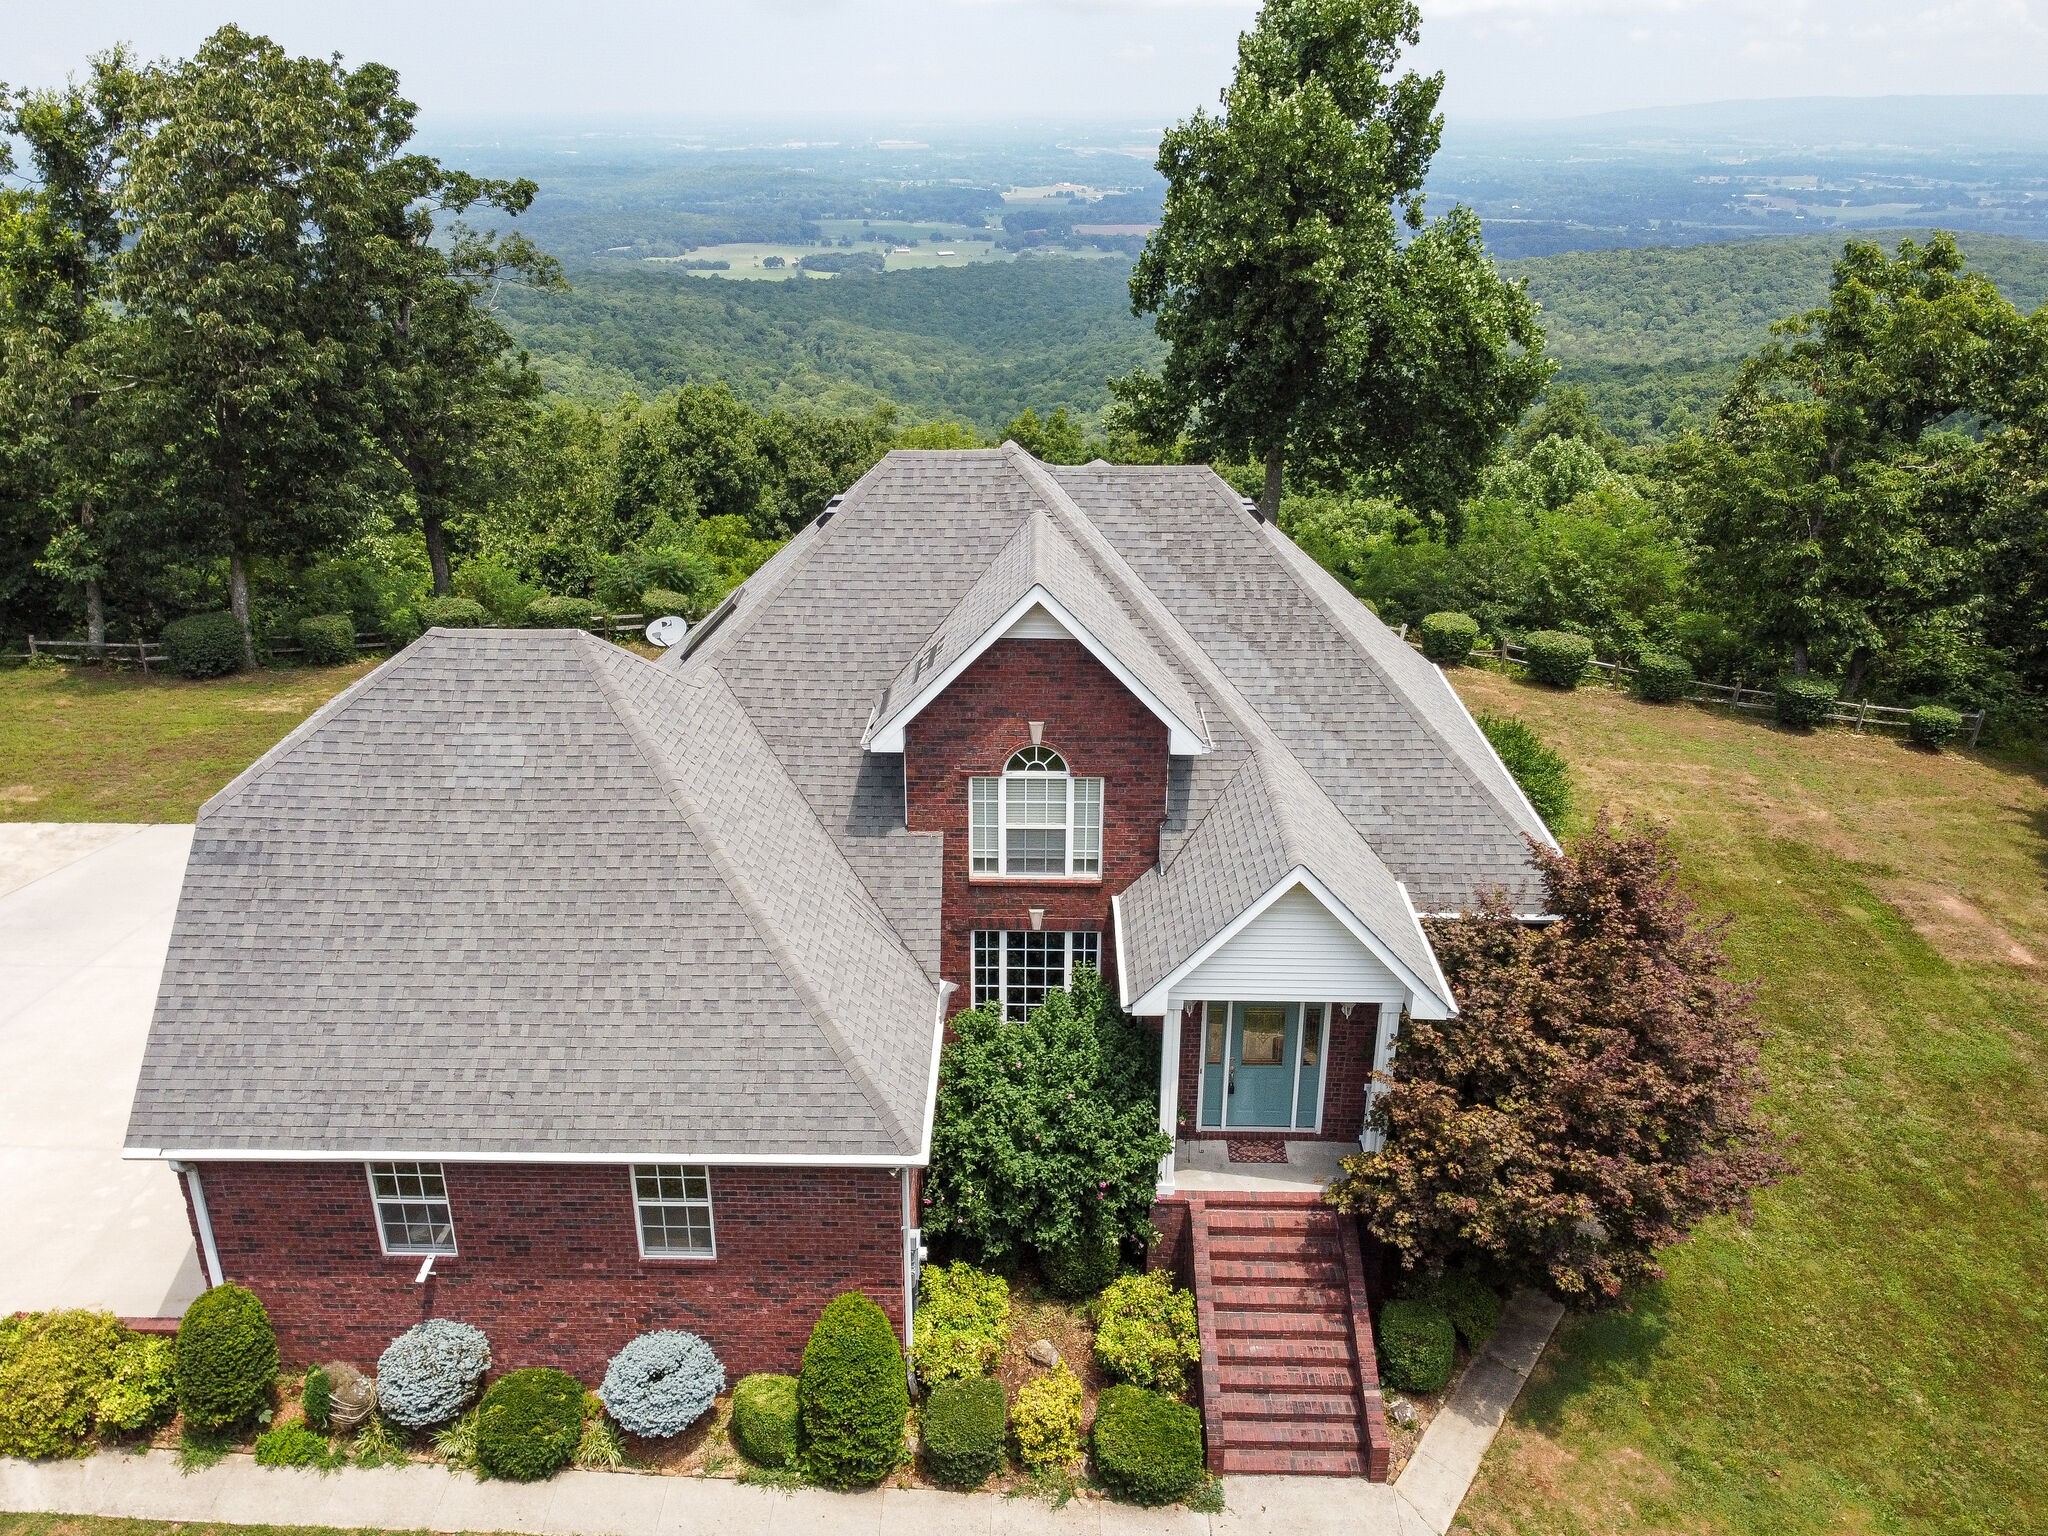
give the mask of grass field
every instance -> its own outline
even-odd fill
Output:
[[[1470,671],[1458,683],[1472,705],[1522,714],[1572,761],[1584,807],[1605,803],[1665,824],[1704,905],[1734,917],[1728,943],[1739,973],[1760,980],[1772,1117],[1793,1136],[1800,1174],[1760,1197],[1753,1227],[1720,1221],[1668,1256],[1669,1276],[1620,1313],[1568,1320],[1483,1468],[1458,1529],[1535,1536],[1601,1533],[2040,1532],[2048,1521],[2048,937],[2048,778],[2036,767],[1914,752],[1892,739],[1828,732],[1805,738],[1689,707],[1651,708],[1599,689],[1566,696]]]
[[[116,671],[17,669],[0,672],[0,821],[191,822],[202,803],[333,694],[370,668],[367,660],[345,668],[269,670],[205,682],[185,682]]]

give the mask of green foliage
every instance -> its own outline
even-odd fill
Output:
[[[329,1439],[305,1423],[297,1421],[268,1430],[257,1437],[254,1447],[254,1460],[260,1466],[312,1468],[325,1471],[347,1464],[346,1454],[330,1444]]]
[[[798,1384],[796,1377],[773,1374],[755,1374],[742,1378],[733,1394],[730,1433],[735,1447],[750,1461],[760,1467],[781,1468],[789,1466],[797,1454]]]
[[[1096,1327],[1094,1350],[1098,1363],[1114,1380],[1175,1394],[1186,1390],[1191,1369],[1200,1362],[1200,1345],[1193,1294],[1175,1287],[1170,1276],[1162,1271],[1148,1271],[1119,1278],[1105,1290],[1092,1309]]]
[[[1590,669],[1593,651],[1592,642],[1582,635],[1553,631],[1537,631],[1526,636],[1523,641],[1524,657],[1529,677],[1546,685],[1569,690],[1577,687]]]
[[[1909,737],[1917,745],[1937,751],[1951,742],[1960,734],[1963,724],[1963,714],[1953,709],[1939,705],[1923,705],[1914,708],[1908,718]]]
[[[165,627],[162,638],[169,666],[177,676],[201,680],[241,671],[244,661],[243,641],[240,627],[232,613],[223,611],[193,615],[174,621]]]
[[[491,1476],[517,1481],[545,1480],[571,1462],[582,1439],[585,1391],[575,1379],[556,1369],[530,1368],[509,1372],[487,1388],[477,1413],[476,1454],[479,1467]]]
[[[406,1465],[410,1459],[406,1446],[381,1413],[372,1412],[357,1429],[354,1437],[352,1460],[355,1466],[365,1468]]]
[[[1782,725],[1795,729],[1808,730],[1825,723],[1839,695],[1839,686],[1829,680],[1813,677],[1788,677],[1779,678],[1774,691],[1773,710],[1775,719]]]
[[[986,1376],[937,1382],[928,1395],[920,1417],[920,1449],[924,1467],[933,1480],[945,1486],[966,1489],[978,1487],[1002,1465],[1005,1451],[1007,1406],[1002,1383]]]
[[[1399,1390],[1432,1393],[1440,1391],[1448,1384],[1454,1366],[1457,1335],[1453,1324],[1440,1303],[1432,1299],[1407,1299],[1388,1302],[1382,1310],[1378,1330],[1383,1383]]]
[[[467,597],[427,598],[417,605],[417,615],[422,628],[482,628],[492,623],[492,617],[479,602]]]
[[[831,1487],[873,1486],[901,1463],[909,1403],[903,1355],[885,1313],[863,1294],[849,1291],[827,1304],[807,1343],[798,1380],[799,1436],[803,1468],[814,1480]]]
[[[470,1409],[434,1430],[432,1437],[435,1451],[447,1467],[478,1471],[478,1435],[481,1405]]]
[[[1092,1436],[1095,1469],[1104,1483],[1121,1495],[1143,1505],[1162,1505],[1184,1497],[1207,1479],[1199,1411],[1168,1396],[1133,1385],[1118,1384],[1100,1393]]]
[[[1080,464],[1099,456],[1078,423],[1071,420],[1064,406],[1043,419],[1029,406],[1000,430],[999,437],[1013,441],[1042,461],[1058,464]]]
[[[1047,1288],[1056,1297],[1075,1300],[1093,1296],[1116,1278],[1122,1266],[1121,1242],[1113,1231],[1085,1235],[1037,1254],[1038,1268]]]
[[[547,595],[505,566],[493,560],[479,560],[464,565],[454,578],[454,597],[474,601],[486,616],[477,623],[497,627],[517,627],[525,623],[527,613],[533,603]],[[431,602],[448,604],[449,598],[435,598]],[[477,627],[473,625],[449,625],[443,627]],[[423,604],[420,610],[424,616],[428,606]]]
[[[1657,652],[1647,652],[1640,657],[1636,665],[1635,687],[1638,695],[1644,702],[1667,703],[1682,700],[1692,691],[1696,680],[1694,669],[1683,657]]]
[[[1428,659],[1441,665],[1460,665],[1467,659],[1479,635],[1479,625],[1468,615],[1454,611],[1440,611],[1425,615],[1419,626],[1422,652]]]
[[[1082,1456],[1081,1432],[1084,1404],[1083,1385],[1063,1360],[1051,1369],[1028,1380],[1020,1387],[1012,1412],[1012,1429],[1020,1462],[1037,1474],[1057,1474],[1072,1468]]]
[[[1484,734],[1543,822],[1554,831],[1569,817],[1572,803],[1571,770],[1559,754],[1547,746],[1529,725],[1518,717],[1481,712],[1475,718]]]
[[[173,1340],[159,1336],[131,1334],[123,1338],[116,1351],[109,1379],[99,1393],[95,1414],[101,1432],[132,1433],[152,1428],[170,1416],[176,1405]]]
[[[914,1364],[920,1381],[928,1384],[987,1374],[993,1370],[1009,1337],[1010,1298],[1007,1280],[958,1261],[946,1266],[927,1264],[921,1271],[915,1322]]]
[[[1498,1326],[1502,1304],[1497,1292],[1469,1270],[1452,1269],[1439,1276],[1421,1278],[1407,1289],[1409,1299],[1432,1303],[1442,1310],[1467,1348],[1475,1351],[1488,1341]]]
[[[357,656],[353,616],[346,613],[315,615],[300,621],[295,632],[305,660],[311,665],[337,665],[354,661]]]
[[[275,1334],[261,1300],[252,1292],[230,1283],[205,1290],[185,1311],[176,1336],[174,1371],[179,1407],[187,1422],[201,1431],[230,1429],[245,1424],[268,1402],[279,1364]]]
[[[588,599],[543,595],[530,603],[524,616],[524,622],[528,627],[556,629],[587,629],[598,619],[598,605]]]
[[[0,1318],[0,1454],[38,1459],[85,1455],[91,1448],[91,1437],[100,1402],[113,1380],[126,1332],[111,1314],[83,1311],[59,1311]]]
[[[316,1366],[308,1370],[301,1389],[301,1406],[307,1422],[318,1429],[325,1430],[328,1426],[333,1400],[332,1379],[324,1367]]]
[[[688,617],[699,611],[695,600],[678,591],[650,586],[642,592],[639,604],[640,616],[649,621],[661,616],[677,616]]]
[[[958,1014],[941,1060],[936,1122],[924,1230],[988,1267],[1002,1268],[1026,1254],[1044,1255],[1077,1243],[1148,1238],[1158,1161],[1171,1144],[1157,1129],[1156,1046],[1117,1008],[1097,972],[1082,969],[1070,990],[1056,990],[1024,1021],[1008,1021],[989,1006]]]
[[[624,1443],[619,1426],[608,1415],[601,1397],[594,1393],[587,1393],[584,1400],[584,1424],[573,1458],[575,1467],[587,1470],[615,1470],[625,1467],[627,1460]]]

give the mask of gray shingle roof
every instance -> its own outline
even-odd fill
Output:
[[[308,722],[203,809],[127,1138],[141,1147],[499,1154],[916,1157],[927,1121],[938,991],[712,670],[682,679],[583,634],[436,630]]]

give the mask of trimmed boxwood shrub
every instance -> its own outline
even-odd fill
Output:
[[[1501,1310],[1501,1299],[1490,1286],[1469,1271],[1451,1270],[1439,1277],[1423,1279],[1412,1286],[1408,1293],[1411,1299],[1433,1302],[1441,1308],[1468,1349],[1476,1350],[1490,1338],[1498,1326]]]
[[[479,1469],[492,1476],[520,1482],[548,1479],[572,1460],[582,1436],[585,1392],[580,1382],[552,1367],[515,1370],[498,1379],[485,1392],[477,1418],[476,1453]]]
[[[1779,723],[1791,728],[1805,730],[1819,725],[1825,721],[1838,696],[1838,688],[1833,682],[1813,677],[1784,677],[1777,682],[1774,697],[1774,714]]]
[[[1184,1391],[1189,1369],[1200,1362],[1200,1347],[1194,1298],[1190,1292],[1175,1287],[1170,1276],[1161,1270],[1120,1277],[1103,1292],[1095,1307],[1096,1330],[1094,1348],[1097,1361],[1114,1380],[1173,1393]]]
[[[869,1486],[878,1482],[901,1463],[909,1403],[904,1360],[888,1318],[874,1302],[856,1291],[840,1295],[825,1307],[806,1345],[798,1378],[799,1434],[804,1470],[818,1482],[835,1487]]]
[[[1114,1233],[1085,1237],[1072,1244],[1039,1254],[1039,1271],[1049,1291],[1062,1299],[1078,1299],[1094,1295],[1116,1278],[1121,1266],[1120,1243]]]
[[[1479,635],[1479,624],[1467,614],[1455,611],[1442,611],[1425,615],[1419,627],[1421,649],[1426,658],[1440,665],[1458,665],[1466,662]]]
[[[796,1377],[765,1373],[745,1376],[734,1390],[730,1433],[735,1447],[750,1461],[765,1468],[779,1468],[791,1465],[797,1450],[798,1387]]]
[[[315,665],[336,665],[355,661],[356,655],[354,620],[350,614],[327,614],[302,619],[297,626],[297,636],[305,661]]]
[[[394,1423],[411,1429],[450,1421],[471,1400],[493,1360],[487,1337],[478,1327],[447,1319],[431,1319],[411,1327],[392,1341],[380,1358],[377,1373],[377,1395],[380,1411]]]
[[[222,611],[194,615],[174,621],[165,627],[162,638],[168,664],[177,676],[193,679],[211,678],[238,672],[244,665],[243,637],[240,626],[232,613]]]
[[[961,1260],[945,1266],[927,1265],[921,1272],[915,1324],[914,1364],[920,1381],[927,1384],[982,1375],[994,1370],[1009,1335],[1010,1296],[1007,1282],[1000,1276],[981,1271]]]
[[[598,606],[589,599],[548,595],[535,599],[526,609],[525,619],[528,626],[538,628],[570,628],[587,629],[598,617]]]
[[[1908,715],[1908,730],[1910,739],[1918,745],[1937,751],[1958,737],[1962,729],[1963,717],[1961,713],[1945,706],[1930,704],[1917,707]]]
[[[59,1311],[0,1318],[0,1455],[39,1458],[86,1455],[100,1399],[112,1379],[126,1332],[111,1314],[85,1311]]]
[[[648,621],[664,616],[688,617],[693,605],[691,599],[683,593],[659,587],[650,587],[643,592],[640,599],[642,619]]]
[[[726,1383],[726,1372],[709,1344],[693,1333],[668,1329],[640,1335],[622,1348],[611,1361],[598,1394],[606,1410],[623,1429],[645,1438],[664,1438],[678,1434],[708,1411]]]
[[[242,1287],[225,1283],[205,1291],[188,1306],[176,1335],[174,1373],[178,1404],[188,1424],[202,1431],[222,1430],[245,1424],[268,1400],[280,1362],[274,1331],[260,1298]]]
[[[307,1373],[301,1389],[301,1406],[307,1422],[324,1431],[328,1426],[333,1401],[332,1378],[324,1367],[314,1366]]]
[[[1125,1383],[1105,1388],[1098,1400],[1092,1440],[1096,1473],[1108,1487],[1137,1503],[1158,1506],[1183,1497],[1203,1482],[1206,1476],[1200,1415],[1195,1409],[1164,1395]]]
[[[1526,636],[1523,642],[1524,658],[1529,675],[1538,682],[1562,689],[1575,689],[1584,678],[1592,661],[1592,642],[1584,636],[1555,631],[1537,631]]]
[[[1647,702],[1664,703],[1680,701],[1690,692],[1696,680],[1694,670],[1684,658],[1663,653],[1650,652],[1642,655],[1637,664],[1635,684],[1638,697]]]
[[[1002,1385],[986,1376],[938,1382],[927,1397],[921,1418],[920,1441],[924,1466],[934,1481],[946,1486],[965,1489],[977,1487],[1002,1466],[1004,1453],[1007,1407]]]
[[[1050,1371],[1029,1380],[1019,1390],[1012,1417],[1019,1459],[1034,1472],[1059,1472],[1072,1466],[1081,1457],[1081,1430],[1084,1400],[1082,1383],[1063,1360]]]
[[[1456,1333],[1443,1307],[1432,1299],[1391,1300],[1383,1309],[1379,1323],[1379,1344],[1384,1366],[1382,1381],[1398,1390],[1434,1393],[1442,1390],[1449,1380],[1455,1360]]]
[[[422,629],[441,628],[457,629],[487,627],[490,621],[488,613],[482,604],[469,597],[429,597],[417,604],[416,613]]]

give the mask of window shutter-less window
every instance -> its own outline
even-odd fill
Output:
[[[978,777],[970,780],[970,847],[971,871],[975,873],[996,873],[1000,872],[999,853],[999,780],[992,777]]]
[[[1100,874],[1101,868],[1102,809],[1103,780],[1099,778],[1078,778],[1073,781],[1074,803],[1073,807],[1072,874]]]

